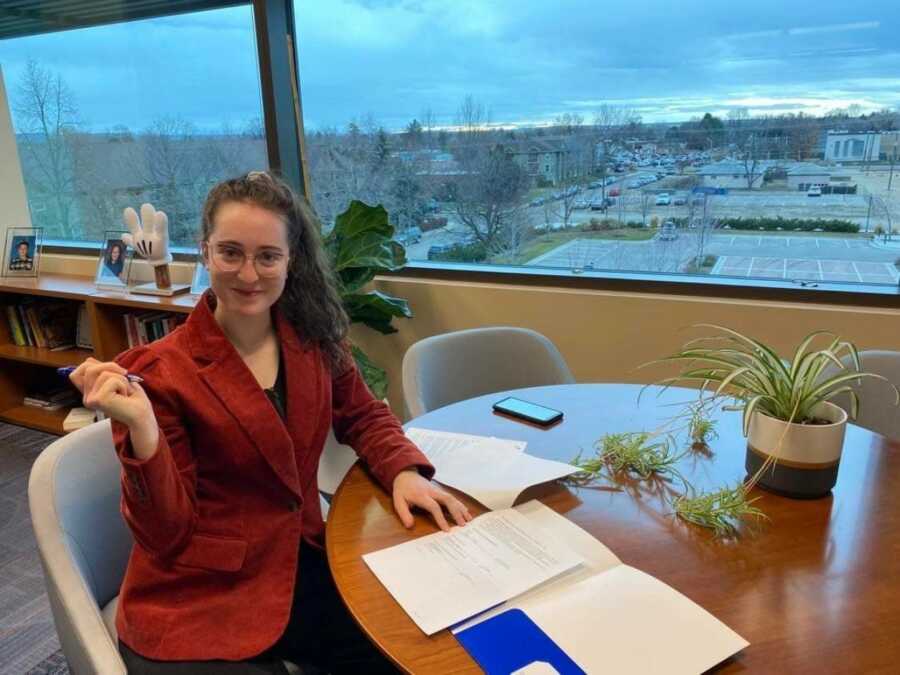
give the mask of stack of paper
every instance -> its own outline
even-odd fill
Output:
[[[75,407],[70,410],[63,422],[63,431],[69,432],[92,424],[95,420],[96,411],[83,407]]]
[[[365,562],[419,627],[429,635],[480,613],[579,565],[581,558],[570,550],[555,546],[553,538],[516,511],[510,509],[481,515],[463,527],[455,527],[449,532],[440,532],[363,556]]]
[[[487,674],[540,673],[694,674],[703,672],[747,646],[748,642],[698,605],[658,579],[622,563],[606,546],[576,525],[534,499],[515,508],[485,514],[465,525],[363,556],[364,561],[413,620],[428,636],[447,626]]]
[[[558,672],[587,673],[605,672],[627,674],[663,673],[676,675],[701,673],[749,645],[747,641],[701,607],[665,583],[633,567],[623,564],[606,546],[572,522],[535,500],[515,508],[528,522],[553,536],[552,549],[567,548],[584,560],[580,566],[452,629],[455,635],[487,674],[512,672],[540,661],[549,662]],[[548,642],[558,649],[540,648]],[[569,660],[578,666],[567,668]]]
[[[436,469],[435,480],[443,484],[461,491],[493,510],[509,508],[526,488],[577,472],[578,468],[569,464],[538,458],[524,453],[526,442],[415,428],[410,428],[405,433],[423,452]]]

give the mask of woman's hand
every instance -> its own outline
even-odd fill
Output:
[[[410,508],[416,506],[429,512],[441,530],[448,531],[450,527],[443,513],[445,507],[459,527],[473,519],[467,508],[453,496],[419,474],[416,469],[405,469],[398,474],[393,482],[392,493],[395,511],[405,527],[410,528],[415,523]]]
[[[89,358],[71,373],[70,380],[82,393],[85,407],[101,410],[105,415],[126,425],[131,429],[144,429],[156,428],[156,420],[150,400],[140,385],[128,381],[125,376],[127,371],[114,362],[101,362],[93,358]]]

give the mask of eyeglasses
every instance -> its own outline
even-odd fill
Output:
[[[287,266],[288,256],[280,252],[272,250],[267,250],[254,255],[247,255],[241,248],[226,244],[215,244],[210,247],[210,258],[215,266],[223,273],[238,273],[244,266],[248,258],[252,261],[255,271],[260,278],[269,278],[279,276]]]

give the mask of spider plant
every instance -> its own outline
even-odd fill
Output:
[[[688,432],[691,440],[694,446],[706,446],[710,440],[718,438],[718,433],[715,429],[717,422],[709,417],[707,413],[705,402],[702,400],[694,404],[688,405],[688,412],[690,416],[688,427]]]
[[[721,334],[690,340],[678,353],[657,362],[675,362],[685,364],[680,374],[660,381],[667,386],[677,383],[698,382],[702,390],[711,392],[713,398],[734,397],[743,411],[743,432],[747,435],[753,413],[757,411],[781,421],[809,424],[816,422],[814,410],[819,404],[845,393],[850,401],[850,418],[856,418],[859,405],[858,396],[852,385],[864,377],[884,380],[894,390],[895,404],[900,404],[900,390],[880,375],[861,372],[858,351],[855,345],[828,331],[815,331],[804,338],[789,361],[784,361],[767,345],[731,329],[713,324],[698,324],[697,326],[716,330]],[[836,373],[825,373],[828,366],[834,366]],[[850,366],[844,364],[842,358],[849,357]],[[814,348],[816,341],[823,343]]]
[[[683,519],[696,525],[712,529],[717,536],[732,536],[737,533],[736,524],[747,517],[766,518],[764,513],[752,505],[759,497],[748,499],[748,487],[740,483],[733,488],[724,488],[703,494],[677,497],[672,504],[676,514]]]
[[[674,466],[686,453],[677,453],[675,440],[670,435],[654,441],[654,435],[647,432],[631,432],[627,433],[606,434],[595,443],[596,456],[582,461],[580,453],[572,463],[583,470],[574,477],[575,482],[589,481],[598,475],[607,467],[614,473],[627,472],[634,473],[644,480],[655,474],[668,474],[681,478]]]

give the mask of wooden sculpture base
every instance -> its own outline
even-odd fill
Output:
[[[172,285],[168,288],[159,288],[154,281],[134,286],[128,289],[130,293],[139,294],[143,294],[161,296],[172,296],[188,292],[190,289],[190,284],[178,284]]]

